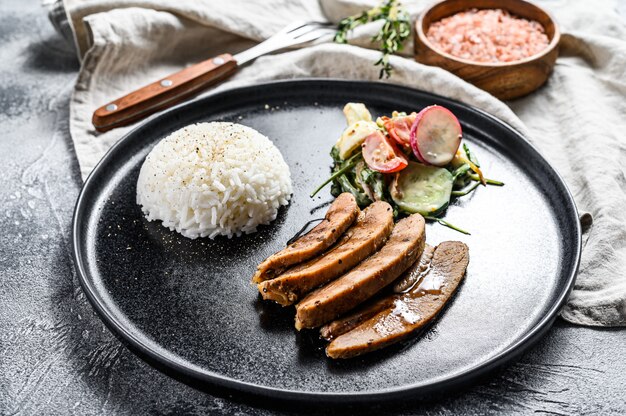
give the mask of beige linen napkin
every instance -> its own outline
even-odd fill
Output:
[[[481,109],[511,124],[529,138],[565,178],[581,210],[593,214],[594,226],[587,230],[580,272],[573,293],[561,316],[573,323],[600,326],[626,326],[626,209],[626,173],[623,166],[626,159],[626,141],[623,137],[626,123],[626,25],[614,10],[615,2],[554,1],[543,2],[556,16],[567,33],[563,40],[563,53],[548,84],[528,97],[506,104],[439,68],[424,66],[411,60],[397,57],[392,60],[396,72],[388,81],[451,97]],[[269,36],[293,20],[336,20],[358,12],[378,2],[359,0],[230,0],[226,2],[214,0],[59,0],[50,17],[58,29],[69,28],[82,63],[71,102],[70,129],[83,177],[87,175],[109,147],[131,127],[122,128],[101,134],[95,132],[89,120],[94,109],[110,100],[190,64],[223,52],[236,53]],[[379,53],[371,49],[368,40],[379,25],[371,24],[356,31],[352,43],[361,47],[328,44],[261,58],[216,89],[221,90],[248,83],[281,78],[318,77],[377,80],[379,70],[372,65]],[[413,17],[427,2],[405,0]],[[405,52],[411,54],[410,43]]]

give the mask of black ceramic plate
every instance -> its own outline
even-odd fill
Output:
[[[580,232],[575,205],[561,178],[520,134],[491,116],[460,103],[431,94],[389,84],[324,80],[308,80],[272,83],[231,90],[172,109],[130,132],[111,149],[86,181],[76,206],[73,232],[74,254],[82,287],[104,322],[140,356],[171,374],[215,389],[281,399],[341,403],[375,401],[426,394],[466,382],[514,357],[544,333],[552,323],[570,291],[579,262]],[[445,219],[471,231],[470,237],[435,224],[427,226],[427,241],[432,244],[451,239],[467,242],[471,258],[465,282],[448,308],[432,327],[415,339],[371,355],[344,361],[327,359],[316,331],[297,332],[293,327],[294,310],[262,302],[250,280],[257,263],[282,247],[307,220],[322,217],[331,198],[328,187],[312,200],[308,195],[329,173],[330,149],[346,125],[341,109],[347,101],[364,102],[374,115],[390,114],[392,110],[411,111],[436,103],[450,108],[460,120],[465,137],[489,176],[504,181],[507,186],[482,188],[450,206]],[[295,191],[289,206],[281,210],[275,222],[254,234],[230,240],[223,238],[189,240],[155,223],[147,223],[135,201],[137,176],[143,160],[152,147],[171,132],[192,122],[227,120],[253,127],[273,140],[290,167]]]

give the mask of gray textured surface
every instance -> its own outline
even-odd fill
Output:
[[[71,52],[62,49],[37,1],[3,0],[0,5],[0,124],[3,133],[0,142],[0,201],[2,205],[0,244],[0,414],[270,414],[260,408],[254,408],[192,389],[162,374],[137,358],[116,340],[94,314],[77,283],[70,258],[69,234],[73,205],[81,184],[66,126],[68,98],[78,67]],[[402,407],[395,412],[404,414],[498,414],[503,412],[522,414],[626,414],[626,331],[579,328],[558,322],[547,336],[513,365],[497,372],[478,385],[425,404]],[[380,413],[381,409],[371,409],[368,413]]]

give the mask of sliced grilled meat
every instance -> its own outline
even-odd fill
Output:
[[[328,341],[331,341],[341,335],[352,330],[367,320],[371,318],[392,305],[394,300],[392,296],[385,296],[385,297],[374,299],[361,306],[354,312],[342,318],[333,321],[321,327],[320,332],[321,337]]]
[[[393,295],[388,298],[386,302],[388,306],[353,329],[338,336],[326,347],[326,354],[332,358],[350,358],[388,346],[404,339],[417,332],[433,320],[456,291],[465,274],[469,261],[469,251],[467,246],[460,242],[447,241],[440,244],[435,249],[428,273],[411,289],[407,293]]]
[[[296,307],[296,328],[314,328],[322,325],[348,311],[370,298],[383,288],[391,283],[402,273],[417,260],[423,251],[425,243],[425,225],[424,218],[418,214],[414,214],[399,221],[394,228],[389,239],[382,248],[345,275],[306,296]]]
[[[372,204],[363,211],[355,225],[347,230],[335,246],[320,256],[287,270],[282,274],[271,280],[267,280],[259,284],[258,288],[263,298],[273,300],[284,306],[291,305],[307,293],[350,270],[368,256],[379,249],[385,243],[393,228],[393,215],[392,208],[388,203],[380,201]]]
[[[393,304],[395,297],[387,295],[387,296],[369,301],[352,313],[342,318],[336,320],[325,325],[320,329],[320,333],[323,338],[329,341],[351,330]],[[419,259],[411,266],[396,280],[392,286],[393,292],[398,293],[406,292],[414,286],[424,275],[429,269],[435,247],[426,244],[424,250]]]
[[[414,286],[424,275],[429,269],[434,253],[435,247],[426,244],[423,252],[419,260],[412,265],[393,285],[393,292],[398,293],[406,292]]]
[[[360,211],[353,195],[349,193],[342,193],[333,202],[327,212],[323,221],[306,234],[282,250],[274,254],[261,263],[260,263],[252,280],[255,284],[273,278],[288,267],[310,259],[321,253],[337,241],[342,234],[354,223],[358,216]]]

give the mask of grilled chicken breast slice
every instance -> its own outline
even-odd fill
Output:
[[[296,307],[296,329],[318,327],[334,319],[357,306],[373,296],[383,288],[391,283],[416,261],[424,250],[425,240],[425,220],[420,214],[414,214],[399,221],[395,226],[388,240],[382,248],[350,271],[336,280],[306,296]]]
[[[320,334],[325,340],[329,341],[353,329],[393,304],[395,297],[386,293],[382,298],[378,297],[367,302],[348,315],[324,325],[320,330]],[[411,266],[393,283],[392,288],[394,293],[403,293],[410,289],[428,272],[435,248],[433,246],[426,244],[424,250],[419,259]]]
[[[342,193],[333,201],[326,214],[324,220],[303,236],[282,250],[272,255],[258,265],[257,270],[252,279],[255,284],[273,278],[289,267],[312,258],[321,253],[336,242],[340,237],[356,220],[360,212],[353,194],[347,193]]]
[[[393,215],[392,208],[387,202],[376,202],[365,208],[354,225],[345,232],[336,245],[320,256],[287,270],[282,274],[273,279],[262,282],[258,285],[259,291],[264,299],[274,300],[284,306],[291,305],[312,290],[328,282],[350,270],[364,259],[379,249],[386,241],[393,229]]]

